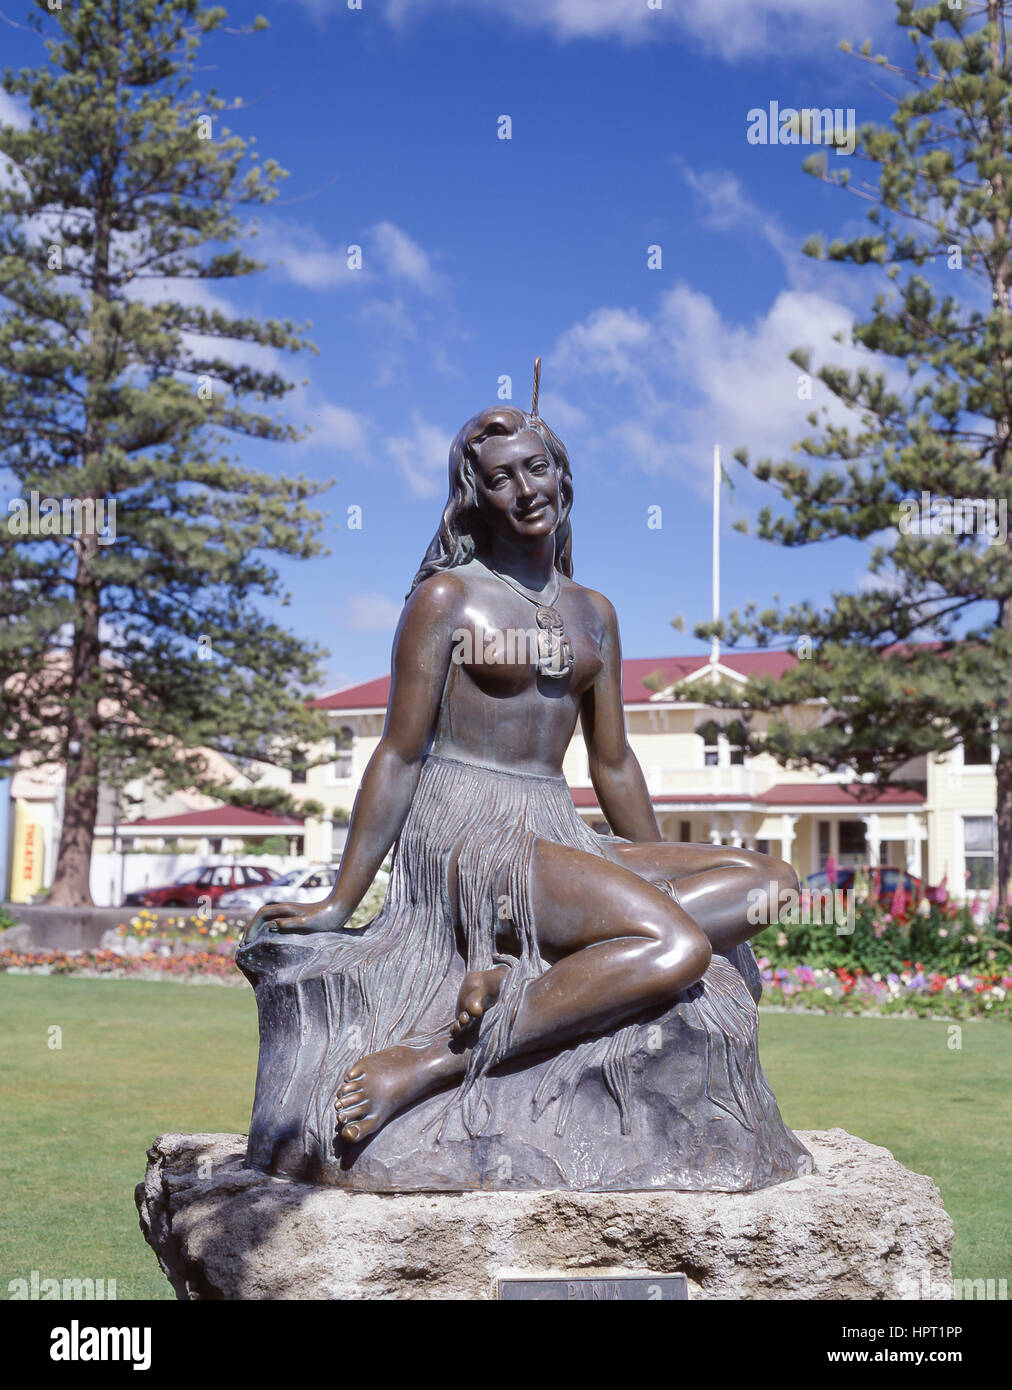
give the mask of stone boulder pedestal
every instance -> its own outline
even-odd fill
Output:
[[[887,1299],[950,1297],[952,1225],[933,1180],[905,1169],[888,1151],[838,1130],[798,1134],[815,1171],[750,1192],[513,1190],[366,1192],[286,1180],[246,1165],[247,1136],[163,1134],[149,1150],[146,1176],[136,1193],[143,1232],[180,1300],[495,1299],[498,1278],[577,1277],[607,1279],[623,1273],[686,1274],[691,1299]]]

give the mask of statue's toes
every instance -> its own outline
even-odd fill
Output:
[[[337,1111],[339,1120],[344,1123],[349,1120],[358,1119],[368,1110],[368,1101],[364,1099],[359,1102],[339,1104]]]

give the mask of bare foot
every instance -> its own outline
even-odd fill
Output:
[[[377,1130],[395,1114],[442,1083],[442,1072],[431,1044],[420,1046],[397,1044],[362,1058],[350,1068],[340,1089],[335,1106],[342,1138],[349,1142],[360,1142]],[[440,1048],[441,1053],[447,1051],[445,1042]]]
[[[456,1008],[456,1018],[451,1027],[451,1035],[459,1037],[478,1022],[488,1007],[498,998],[508,966],[497,966],[490,970],[470,972],[466,974],[459,991]]]

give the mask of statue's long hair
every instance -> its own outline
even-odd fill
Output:
[[[411,591],[431,575],[465,564],[483,547],[487,532],[476,507],[474,476],[477,448],[484,439],[494,435],[510,438],[527,428],[538,434],[559,471],[562,510],[555,534],[555,568],[566,577],[572,577],[571,528],[569,517],[573,500],[571,465],[564,444],[539,417],[516,408],[500,406],[483,410],[464,425],[452,443],[449,454],[449,495],[439,528],[432,540],[411,586]]]

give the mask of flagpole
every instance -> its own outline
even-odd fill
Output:
[[[715,444],[713,451],[713,504],[712,527],[712,616],[714,623],[720,619],[720,561],[719,552],[720,538],[719,534],[720,510],[721,464],[719,444]],[[710,663],[715,666],[720,660],[720,639],[715,634],[711,639]]]

